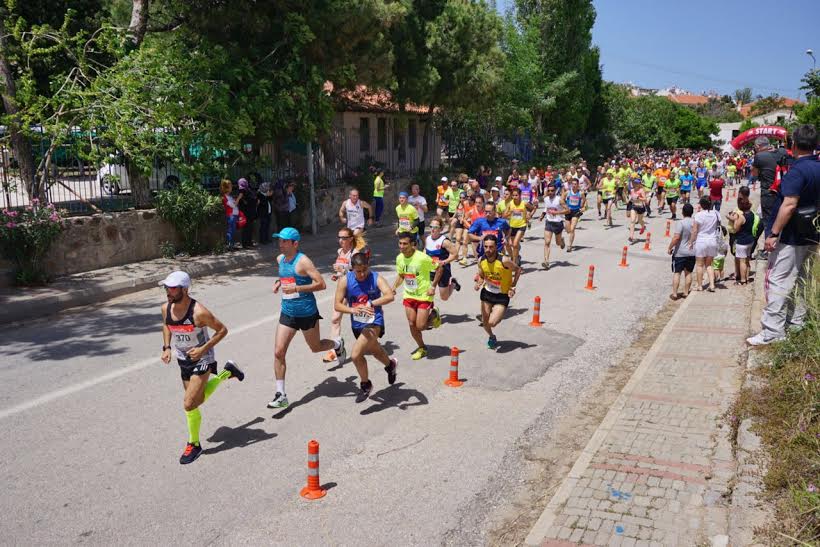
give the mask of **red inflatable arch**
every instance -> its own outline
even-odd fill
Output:
[[[758,127],[752,128],[740,134],[731,141],[730,144],[734,149],[738,150],[746,144],[759,136],[763,136],[776,139],[782,141],[786,141],[787,131],[785,128],[777,126],[762,126]]]

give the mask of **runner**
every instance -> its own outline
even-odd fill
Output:
[[[568,253],[572,252],[573,248],[575,233],[577,225],[587,205],[585,194],[580,190],[580,181],[576,178],[572,180],[571,185],[567,192],[563,196],[564,202],[569,211],[565,216],[565,229],[569,236],[569,241],[566,249]]]
[[[311,260],[299,250],[301,236],[297,229],[288,227],[271,236],[278,238],[281,253],[277,258],[279,278],[273,284],[274,295],[282,291],[281,304],[282,308],[275,336],[275,353],[274,368],[276,380],[276,392],[274,398],[267,404],[268,408],[286,408],[289,404],[285,388],[286,364],[286,356],[290,343],[300,329],[308,346],[313,353],[325,352],[331,349],[335,350],[340,363],[345,362],[346,354],[343,339],[321,339],[320,332],[319,314],[314,293],[326,289],[326,283]]]
[[[448,202],[448,198],[446,197],[446,193],[449,188],[448,179],[445,175],[441,179],[441,184],[437,188],[437,194],[436,198],[437,208],[437,215],[441,217],[445,217],[449,214]]]
[[[331,267],[332,269],[331,280],[335,282],[344,277],[350,270],[351,260],[354,254],[363,253],[369,257],[369,251],[367,248],[365,239],[362,234],[355,236],[353,230],[344,227],[339,229],[337,236],[339,247],[337,251],[337,258]],[[331,339],[341,339],[341,324],[342,314],[334,310],[331,321]],[[344,364],[338,360],[334,350],[329,350],[323,358],[323,362],[338,365]]]
[[[397,216],[397,228],[395,232],[396,235],[405,232],[410,233],[419,238],[419,219],[417,209],[408,202],[409,195],[403,191],[399,193],[399,203],[395,208]]]
[[[485,236],[491,234],[496,236],[499,250],[504,248],[504,242],[510,240],[510,224],[504,219],[498,218],[495,207],[491,204],[484,204],[484,215],[476,220],[471,226],[468,233],[472,241],[478,243],[477,256],[480,259],[483,255],[483,247],[482,243]]]
[[[517,283],[521,273],[521,268],[512,261],[498,255],[498,239],[490,234],[484,237],[482,244],[485,253],[484,258],[480,261],[475,286],[476,291],[480,290],[482,326],[488,335],[487,348],[494,350],[499,346],[493,330],[501,321],[512,297],[515,293]]]
[[[522,200],[522,191],[519,187],[512,190],[512,201],[506,210],[504,217],[508,221],[510,228],[510,239],[509,237],[510,256],[515,264],[521,264],[520,255],[521,243],[535,209],[530,202]]]
[[[640,234],[644,234],[645,228],[644,214],[646,211],[646,205],[649,200],[646,195],[646,191],[640,179],[636,177],[633,182],[630,194],[630,199],[631,207],[630,216],[629,235],[628,240],[630,244],[635,242],[634,235],[635,224],[641,224]]]
[[[664,201],[665,187],[666,183],[669,178],[671,173],[670,169],[666,167],[664,162],[662,161],[657,164],[658,166],[653,174],[657,180],[656,182],[657,186],[656,194],[658,210],[658,214],[661,215],[664,211],[665,205]]]
[[[603,201],[602,197],[601,182],[605,176],[604,166],[599,166],[597,170],[596,179],[593,186],[596,192],[596,198],[598,218],[600,221],[603,217],[601,212],[601,208]]]
[[[615,180],[610,173],[606,173],[606,175],[601,179],[598,192],[602,194],[602,199],[605,209],[605,217],[608,227],[612,227],[613,223],[612,218],[612,207],[615,199],[616,185]],[[545,208],[546,206],[546,197],[545,199]]]
[[[397,277],[392,288],[394,292],[403,284],[403,302],[411,336],[418,345],[417,349],[412,352],[411,356],[412,360],[419,360],[427,355],[427,350],[423,338],[422,332],[428,328],[428,320],[435,329],[441,325],[441,319],[438,310],[434,308],[434,299],[435,289],[441,278],[444,269],[436,268],[431,257],[415,248],[415,235],[408,233],[400,233],[398,239],[400,252],[396,258]],[[431,271],[436,273],[431,280]]]
[[[569,211],[561,199],[561,196],[557,194],[555,186],[550,186],[547,190],[547,194],[544,199],[544,204],[545,210],[541,215],[540,220],[546,219],[544,234],[544,261],[541,265],[545,270],[549,270],[549,266],[550,248],[552,240],[554,234],[558,246],[563,249],[565,246],[562,236],[562,232],[564,228],[564,217]],[[607,203],[607,209],[608,217],[611,221],[609,214],[611,202],[614,198],[614,180],[610,179],[612,186],[612,195]]]
[[[708,168],[705,165],[703,160],[699,160],[697,168],[695,172],[696,182],[696,187],[698,194],[698,198],[702,197],[704,189],[707,185]]]
[[[470,255],[469,249],[473,248],[473,256],[476,256],[476,247],[469,238],[468,231],[472,223],[477,217],[477,201],[483,199],[479,196],[469,195],[464,200],[463,214],[460,221],[461,235],[459,241],[458,253],[456,259],[460,257],[459,264],[463,266],[467,266]],[[463,257],[459,252],[463,249],[464,252]]]
[[[372,225],[374,222],[374,211],[370,204],[359,199],[359,191],[355,188],[349,191],[349,198],[343,202],[338,212],[340,222],[353,230],[356,236],[365,231],[365,225]],[[368,218],[366,222],[364,209],[368,211]]]
[[[680,189],[682,185],[682,181],[680,179],[678,174],[675,174],[668,179],[665,186],[666,196],[666,202],[669,206],[672,220],[676,220],[677,205],[680,195]]]
[[[425,229],[425,216],[428,211],[428,206],[426,198],[420,194],[420,188],[419,184],[415,183],[411,185],[411,192],[409,197],[408,195],[408,203],[416,208],[418,219],[418,234],[420,241],[424,239]]]
[[[465,231],[463,225],[463,220],[465,217],[465,211],[468,206],[466,196],[464,198],[458,197],[459,201],[456,208],[455,213],[451,216],[449,228],[451,239],[455,244],[456,248],[456,260],[460,258],[461,249]],[[466,246],[465,248],[465,257],[467,253]],[[466,259],[464,261],[466,264]]]
[[[187,444],[180,458],[180,464],[190,464],[198,458],[202,451],[199,435],[202,416],[199,408],[213,393],[222,381],[232,378],[243,381],[244,374],[233,361],[227,361],[222,372],[218,373],[213,347],[226,337],[228,330],[208,309],[188,295],[191,282],[190,276],[184,271],[174,271],[158,284],[165,288],[167,302],[161,306],[163,321],[162,333],[163,341],[161,359],[164,364],[170,363],[173,351],[179,365],[184,391],[184,408],[186,415],[189,435]],[[209,337],[208,328],[214,331],[213,337]],[[209,379],[210,374],[216,375]]]
[[[695,181],[688,167],[684,167],[680,176],[680,199],[681,203],[689,203],[690,199],[690,195]]]
[[[431,234],[425,238],[425,253],[432,258],[434,265],[442,271],[440,278],[437,285],[439,290],[439,296],[442,301],[447,301],[452,293],[452,290],[460,291],[461,288],[457,280],[452,276],[451,267],[451,263],[457,258],[456,247],[442,232],[444,222],[442,218],[436,217],[431,222],[430,228]],[[433,272],[431,276],[436,275]]]
[[[650,219],[652,215],[651,208],[651,202],[657,181],[656,177],[652,173],[652,168],[646,167],[641,178],[642,184],[644,188],[646,199],[646,217]]]
[[[361,253],[352,257],[352,270],[344,275],[337,285],[334,310],[339,313],[351,314],[351,327],[356,341],[353,346],[351,358],[360,376],[360,391],[355,399],[356,403],[364,402],[370,396],[373,386],[370,380],[366,355],[372,355],[383,364],[390,385],[396,383],[398,360],[389,357],[378,341],[385,334],[385,323],[382,307],[392,302],[395,296],[394,292],[384,277],[375,272],[370,271],[368,258]]]

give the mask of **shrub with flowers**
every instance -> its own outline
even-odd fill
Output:
[[[62,217],[52,204],[43,205],[38,199],[33,199],[30,205],[22,209],[15,210],[3,209],[0,213],[0,253],[14,263],[16,282],[22,285],[42,284],[49,280],[42,264],[42,259],[62,229]]]

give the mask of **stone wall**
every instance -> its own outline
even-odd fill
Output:
[[[68,218],[64,222],[64,230],[52,246],[46,258],[46,266],[50,275],[56,277],[142,261],[161,257],[161,246],[166,240],[179,245],[180,239],[173,226],[159,218],[154,209]],[[316,196],[318,217],[320,229],[338,226],[338,210],[348,191],[347,187],[336,187],[319,191]],[[385,193],[385,220],[390,223],[394,218],[398,191],[408,185],[407,180],[393,180]],[[0,286],[7,286],[13,281],[11,265],[7,261],[0,259]],[[223,224],[217,224],[204,235],[205,240],[213,244],[225,236]],[[309,230],[310,222],[309,208],[299,203],[303,230]]]

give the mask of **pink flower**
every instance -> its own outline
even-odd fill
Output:
[[[13,222],[7,222],[6,225],[7,228],[12,229],[16,227],[16,224]]]
[[[54,206],[53,203],[49,203],[47,206],[48,209],[53,210],[56,208]]]
[[[807,487],[807,491],[811,493],[813,493],[817,491],[817,489],[815,485],[811,483],[809,483]]]
[[[805,380],[808,381],[813,381],[816,379],[815,376],[810,373],[806,373],[804,377]]]
[[[18,216],[18,212],[16,211],[10,210],[12,211],[7,211],[7,216],[11,218],[14,218]]]
[[[39,204],[40,202],[41,201],[37,198],[33,198],[31,201],[32,204],[35,205]]]
[[[51,221],[55,222],[59,222],[59,217],[56,213],[52,213],[49,218]]]

